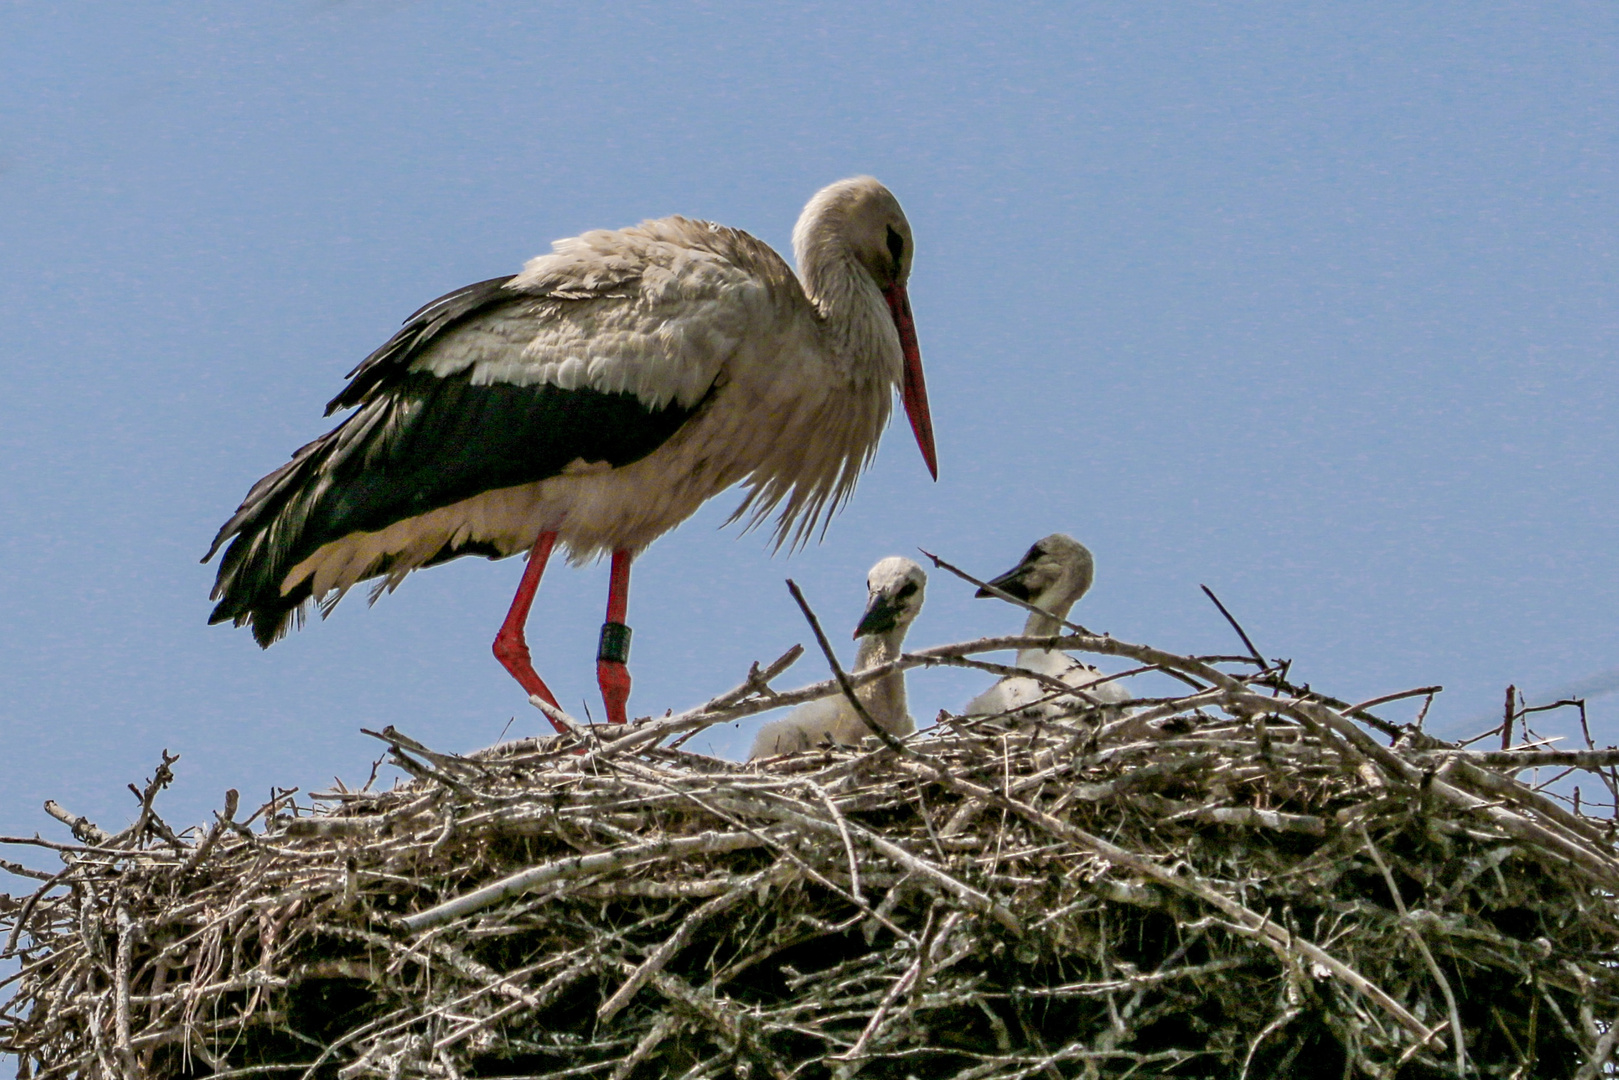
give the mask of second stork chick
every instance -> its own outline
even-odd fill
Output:
[[[1132,700],[1128,691],[1096,669],[1054,648],[1026,647],[1018,652],[1015,666],[1053,678],[1076,689],[1074,695],[1062,694],[1040,679],[1020,675],[1004,677],[968,704],[963,715],[1008,715],[1021,720],[1053,719],[1085,707],[1104,706],[1118,707]],[[1032,546],[1017,566],[991,581],[991,585],[1042,610],[1029,613],[1023,632],[1025,636],[1057,636],[1072,606],[1089,590],[1094,578],[1094,559],[1089,549],[1071,537],[1060,533],[1047,536]],[[977,597],[994,596],[989,590],[979,589]]]
[[[853,670],[856,674],[898,658],[906,633],[919,612],[924,599],[926,573],[911,559],[894,556],[879,561],[868,574],[868,603],[853,636],[860,642]],[[750,760],[805,750],[826,743],[857,744],[871,733],[844,694],[836,694],[800,705],[783,718],[763,725],[749,754]],[[915,724],[908,712],[904,672],[895,672],[858,687],[855,693],[871,718],[888,732],[900,738],[915,731]]]

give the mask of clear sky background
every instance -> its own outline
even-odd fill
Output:
[[[287,3],[6,4],[0,16],[0,833],[66,834],[39,810],[46,797],[119,828],[163,747],[182,756],[163,808],[176,826],[202,821],[230,786],[256,807],[271,787],[362,780],[380,747],[358,731],[391,723],[440,749],[464,751],[546,727],[488,652],[522,564],[469,559],[418,574],[368,611],[361,593],[265,653],[240,629],[205,626],[214,567],[196,561],[251,484],[328,426],[320,411],[348,371],[420,304],[464,283],[512,272],[558,237],[676,212],[744,227],[784,251],[801,205],[823,183],[865,171],[884,179],[906,206],[919,245],[911,291],[933,400],[942,478],[931,484],[902,421],[824,545],[773,558],[762,536],[717,529],[736,497],[722,496],[638,562],[631,601],[636,713],[694,705],[807,635],[782,583],[794,575],[847,648],[873,561],[923,546],[987,575],[1005,569],[1043,533],[1068,530],[1096,551],[1099,579],[1075,616],[1097,630],[1179,651],[1232,651],[1237,643],[1196,586],[1214,587],[1269,655],[1293,657],[1297,676],[1347,699],[1442,682],[1430,727],[1487,726],[1509,681],[1539,701],[1566,688],[1619,686],[1618,374],[1619,4],[1595,3],[814,5]],[[529,626],[538,668],[570,710],[600,712],[592,669],[607,572],[553,568]],[[936,573],[911,642],[929,645],[1015,629],[1019,615]],[[963,704],[984,679],[960,672],[912,677],[916,716]],[[1619,696],[1592,700],[1599,742],[1619,741]],[[695,748],[740,755],[756,722],[701,738]],[[783,685],[825,677],[807,658]]]

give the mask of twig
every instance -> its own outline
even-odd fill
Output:
[[[98,845],[107,845],[113,837],[82,815],[73,815],[54,800],[45,800],[44,809],[50,816],[67,825],[75,838],[89,844]]]
[[[135,929],[126,908],[119,904],[115,914],[115,923],[118,933],[114,974],[115,988],[115,1048],[125,1080],[136,1080],[140,1074],[131,1045],[131,1022],[130,985]]]
[[[1347,715],[1354,715],[1376,706],[1396,701],[1419,696],[1431,697],[1444,690],[1442,685],[1433,685],[1384,695],[1370,699],[1351,706],[1343,710]]]
[[[1501,734],[1501,750],[1506,751],[1510,749],[1515,717],[1514,706],[1515,706],[1516,686],[1509,684],[1505,692],[1504,718],[1500,728]]]
[[[844,846],[848,861],[851,882],[850,893],[857,903],[866,904],[860,885],[859,863],[849,831],[848,823],[826,790],[812,780],[806,778],[802,783],[816,795],[837,827]]]
[[[1468,751],[1429,751],[1420,759],[1437,763],[1450,759],[1463,760],[1482,767],[1513,773],[1536,767],[1569,767],[1594,771],[1619,764],[1619,748],[1581,751],[1551,750]]]
[[[1261,670],[1269,666],[1264,658],[1240,624],[1208,586],[1200,584],[1200,588],[1216,607],[1231,627],[1237,634],[1247,649],[1249,654]]]
[[[0,859],[0,869],[16,876],[29,878],[42,881],[49,881],[58,876],[52,873],[36,870],[8,860]]]
[[[719,853],[761,846],[761,842],[749,833],[706,833],[697,836],[660,840],[590,855],[571,857],[517,873],[401,920],[401,927],[413,933],[441,925],[565,877],[577,877],[617,870],[644,862],[675,858],[696,853]]]

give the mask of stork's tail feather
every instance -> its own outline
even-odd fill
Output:
[[[278,522],[271,520],[268,528],[249,528],[236,537],[225,552],[212,596],[217,602],[209,617],[210,625],[230,621],[237,626],[251,625],[254,640],[264,649],[284,636],[294,622],[302,625],[306,605],[312,598],[311,582],[306,578],[283,595],[279,583],[293,563],[289,558],[291,545],[268,544],[266,535]],[[271,514],[272,519],[283,515]]]
[[[256,642],[263,648],[282,638],[294,622],[301,624],[313,589],[307,577],[283,593],[282,584],[288,572],[324,541],[310,525],[325,486],[320,481],[324,466],[328,465],[342,427],[302,447],[286,465],[256,482],[237,511],[220,530],[202,561],[207,562],[224,547],[211,597],[217,602],[209,618],[210,625],[232,620],[237,627],[250,624]]]
[[[305,566],[292,580],[293,572],[331,542],[373,534],[389,524],[452,502],[464,493],[452,468],[437,468],[438,490],[420,475],[436,468],[430,445],[420,462],[397,452],[403,424],[390,423],[390,410],[398,403],[388,399],[371,402],[326,435],[301,448],[285,466],[256,482],[233,517],[221,528],[203,562],[224,548],[212,596],[216,603],[209,623],[250,624],[256,641],[266,648],[305,618],[310,601],[320,602],[324,616],[353,583],[391,573],[383,587],[392,587],[407,570],[473,554],[499,559],[512,552],[464,534],[448,537],[441,549],[408,553],[379,548],[345,556],[354,560],[333,579]],[[442,393],[463,390],[462,383],[434,379],[428,389]],[[465,441],[453,434],[441,441],[455,447]],[[400,459],[415,470],[401,470]]]
[[[208,620],[210,625],[231,621],[237,626],[250,625],[254,639],[261,648],[266,648],[284,636],[293,625],[302,626],[312,594],[307,579],[285,597],[277,592],[254,596],[243,590],[226,590],[223,595],[216,593],[219,600]]]

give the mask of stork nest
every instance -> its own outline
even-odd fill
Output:
[[[1062,647],[1127,657],[1191,683],[1184,697],[1142,701],[1131,716],[1080,707],[1038,726],[951,717],[914,737],[742,765],[681,751],[666,740],[835,688],[831,682],[783,696],[767,686],[790,657],[698,710],[654,721],[511,743],[469,757],[436,753],[392,729],[378,733],[410,780],[387,791],[286,792],[240,822],[233,795],[210,828],[175,834],[153,809],[172,758],[145,785],[137,823],[115,837],[53,805],[79,842],[54,845],[67,865],[30,894],[0,898],[7,951],[21,961],[0,1014],[0,1045],[29,1077],[611,1077],[958,1077],[1597,1076],[1619,1037],[1615,825],[1515,778],[1536,767],[1589,768],[1612,801],[1614,751],[1466,750],[1288,684],[1283,669],[1177,655],[1076,633]],[[1022,639],[997,639],[907,654],[899,666],[955,664]]]

